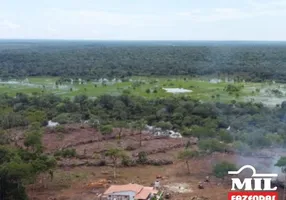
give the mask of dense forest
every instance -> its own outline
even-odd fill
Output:
[[[15,127],[28,126],[34,123],[38,123],[43,126],[47,124],[48,120],[53,120],[61,124],[72,123],[79,123],[88,120],[91,125],[95,127],[95,122],[102,126],[107,126],[118,127],[125,123],[125,127],[134,122],[140,122],[144,124],[154,125],[166,129],[171,129],[180,131],[185,137],[194,136],[200,139],[216,138],[227,143],[236,142],[238,150],[243,143],[245,152],[249,146],[254,148],[286,145],[285,131],[286,127],[285,102],[275,108],[269,108],[260,103],[253,103],[249,102],[245,103],[233,101],[230,105],[218,102],[209,103],[205,103],[185,97],[178,97],[152,100],[128,95],[115,96],[105,95],[93,100],[84,95],[77,96],[73,99],[65,98],[61,98],[53,94],[28,96],[24,94],[18,93],[15,98],[4,94],[0,96],[1,105],[0,109],[0,126],[3,130]]]
[[[224,74],[238,76],[242,77],[246,80],[250,81],[277,80],[284,83],[286,79],[286,45],[271,44],[265,43],[260,44],[244,43],[187,43],[181,42],[177,43],[151,42],[90,42],[45,42],[29,41],[8,42],[2,41],[0,44],[0,76],[3,78],[14,78],[30,76],[49,76],[72,77],[81,77],[86,79],[115,77],[119,78],[140,75],[149,76],[192,75],[190,76],[213,75],[219,75]]]

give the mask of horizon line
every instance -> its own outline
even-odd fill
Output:
[[[286,40],[207,40],[199,39],[201,40],[192,39],[194,40],[172,39],[168,39],[164,40],[158,39],[118,39],[72,39],[58,38],[54,39],[50,38],[0,38],[0,41],[15,40],[30,40],[35,41],[39,40],[56,41],[125,41],[148,42],[146,41],[166,42],[170,41],[175,42],[286,42]]]

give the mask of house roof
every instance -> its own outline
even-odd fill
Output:
[[[144,186],[143,186],[136,184],[128,184],[124,185],[112,185],[103,193],[106,194],[110,194],[116,192],[128,191],[132,191],[136,193],[136,194],[140,192]]]
[[[125,185],[113,185],[108,188],[104,193],[104,195],[108,195],[116,192],[131,191],[136,192],[135,199],[147,199],[147,198],[150,194],[150,193],[154,194],[158,192],[159,191],[155,190],[151,187],[146,187],[136,184],[127,184]]]
[[[151,187],[143,187],[141,191],[137,194],[135,195],[135,199],[147,199],[148,197],[151,193],[153,194],[158,192],[159,191],[155,190]]]

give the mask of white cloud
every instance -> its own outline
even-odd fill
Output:
[[[187,16],[185,17],[190,16],[197,14],[201,14],[202,13],[201,9],[192,9],[192,11],[186,12],[180,12],[176,14],[179,16]]]
[[[249,17],[251,17],[251,14],[248,13],[238,9],[232,8],[212,8],[214,9],[197,10],[186,12],[177,13],[177,16],[179,16],[181,20],[186,20],[196,22],[213,22],[217,21],[234,20],[243,19]]]
[[[259,9],[271,9],[275,8],[278,9],[282,7],[286,8],[286,1],[284,0],[272,0],[268,1],[258,0],[248,0],[248,4],[254,8]]]
[[[20,25],[19,25],[7,20],[2,20],[4,21],[0,21],[0,27],[8,28],[9,29],[16,29],[20,28]]]
[[[186,20],[196,22],[211,22],[231,20],[238,20],[242,19],[259,17],[264,16],[286,16],[286,0],[273,0],[265,2],[261,0],[248,0],[248,3],[244,7],[238,8],[219,8],[199,9],[195,9],[188,11],[180,12],[175,14],[183,20]]]
[[[110,26],[121,27],[125,26],[126,27],[141,27],[143,26],[148,27],[167,26],[168,18],[170,21],[169,15],[147,14],[140,14],[126,13],[106,11],[96,10],[75,10],[57,9],[55,8],[47,12],[51,12],[53,16],[57,16],[57,19],[61,21],[61,23],[67,24],[68,23],[79,23],[83,25]]]
[[[162,10],[144,11],[137,8],[131,11],[129,8],[109,9],[104,10],[81,6],[77,9],[58,8],[46,9],[42,14],[42,18],[29,20],[28,27],[25,23],[25,29],[37,25],[38,33],[31,30],[28,35],[45,35],[49,37],[74,38],[116,39],[191,39],[202,39],[217,38],[221,39],[238,38],[252,38],[256,39],[259,28],[261,34],[259,34],[261,38],[268,38],[272,37],[276,39],[285,33],[285,29],[276,34],[274,31],[279,21],[284,20],[281,16],[286,15],[286,0],[243,0],[238,3],[239,5],[235,7],[227,7],[220,6],[206,7],[204,3],[197,5],[197,8],[175,7],[167,11],[162,5]],[[5,19],[13,19],[8,17],[2,17]],[[47,21],[49,25],[41,23]],[[265,27],[266,20],[269,25]],[[6,29],[7,34],[10,31]]]
[[[257,1],[259,0],[249,0],[248,3],[249,7],[251,8],[248,10],[256,16],[282,16],[286,15],[286,0],[278,0],[264,1],[263,3],[263,0]]]

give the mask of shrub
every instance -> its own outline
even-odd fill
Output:
[[[124,149],[127,151],[131,151],[136,150],[136,147],[131,145],[129,145]]]
[[[60,150],[55,152],[54,155],[55,157],[59,157],[70,158],[76,157],[77,153],[76,155],[76,150],[74,149],[63,149],[65,150]]]
[[[192,130],[185,127],[182,131],[181,134],[184,136],[188,136],[186,137],[191,136],[192,136]]]
[[[228,84],[224,89],[225,91],[229,93],[233,93],[240,92],[243,87],[241,85],[237,86],[232,84]]]
[[[100,127],[100,131],[102,135],[107,135],[112,133],[113,129],[114,128],[110,125],[105,125]]]
[[[216,139],[207,139],[199,141],[199,148],[205,152],[209,153],[216,152],[224,152],[226,148],[226,144],[222,143]]]
[[[240,141],[235,141],[237,142],[234,142],[233,146],[235,149],[237,151],[243,155],[250,155],[252,154],[252,150],[249,145],[246,144]]]
[[[98,166],[106,166],[106,161],[104,160],[100,160],[98,164]]]
[[[172,129],[172,124],[169,122],[161,121],[157,123],[156,122],[155,126],[161,128],[163,129],[161,130],[167,130]]]
[[[224,161],[223,162],[216,164],[213,169],[213,174],[218,178],[224,178],[226,175],[227,177],[228,171],[236,171],[237,169],[235,165],[231,163]]]
[[[147,153],[143,151],[144,152],[139,152],[138,157],[138,161],[137,162],[141,164],[143,164],[147,163],[148,159],[147,158]]]
[[[231,134],[226,131],[222,130],[219,132],[219,139],[224,142],[229,143],[231,143],[233,140],[233,138]]]
[[[51,120],[57,122],[61,124],[65,124],[77,122],[80,122],[81,118],[81,114],[65,113],[61,113],[63,114],[60,114]]]
[[[136,161],[132,160],[129,156],[123,156],[121,163],[123,166],[127,166],[128,167],[132,166],[136,166]]]
[[[196,126],[197,125],[193,126],[192,125],[191,131],[191,135],[199,138],[207,138],[215,136],[215,131],[211,128]]]
[[[65,130],[64,126],[60,125],[59,125],[55,127],[56,132],[59,132],[64,133],[65,131]]]

